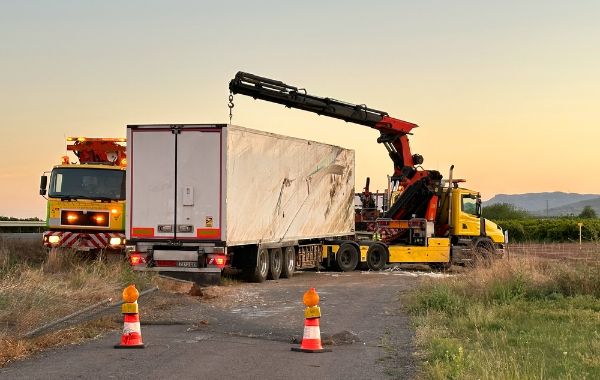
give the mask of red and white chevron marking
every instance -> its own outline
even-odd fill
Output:
[[[102,232],[92,233],[60,231],[48,231],[44,233],[44,245],[50,247],[72,248],[87,249],[100,249],[109,247],[109,242],[112,237],[118,237],[124,240],[125,236],[125,233],[114,232],[106,233]],[[50,244],[48,241],[49,236],[60,236],[60,241],[55,244]]]

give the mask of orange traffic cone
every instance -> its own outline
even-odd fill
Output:
[[[291,347],[292,351],[313,353],[330,352],[333,350],[329,349],[325,349],[322,347],[319,321],[321,316],[320,309],[317,305],[319,300],[319,297],[314,288],[312,288],[304,294],[303,301],[307,307],[305,310],[305,320],[303,338],[301,343],[301,347]]]
[[[134,313],[130,314],[124,314],[124,326],[120,344],[116,345],[115,344],[115,348],[144,348],[144,344],[142,340],[140,324],[139,315],[138,313]]]
[[[144,348],[144,344],[142,340],[140,323],[137,300],[139,294],[134,285],[131,285],[123,291],[123,298],[125,302],[122,306],[122,312],[124,315],[124,326],[120,344],[113,346],[116,348]]]
[[[292,351],[303,352],[315,353],[326,352],[331,352],[331,349],[325,349],[322,347],[320,331],[319,322],[319,318],[306,318],[305,321],[303,338],[300,347],[292,347],[291,349]]]

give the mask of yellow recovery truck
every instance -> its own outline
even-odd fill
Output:
[[[454,264],[474,264],[480,261],[486,262],[503,254],[505,241],[503,231],[494,223],[481,217],[481,200],[478,192],[459,187],[460,180],[453,180],[451,167],[449,180],[445,181],[439,171],[422,169],[423,156],[411,153],[408,136],[418,125],[391,117],[385,112],[329,98],[310,95],[305,90],[274,80],[239,71],[229,86],[231,94],[241,94],[268,101],[370,127],[380,131],[380,137],[376,140],[385,146],[394,164],[394,172],[389,178],[387,199],[392,199],[391,194],[399,194],[392,202],[387,202],[385,212],[378,212],[372,208],[375,203],[367,185],[360,197],[362,205],[356,211],[355,226],[356,234],[354,239],[326,241],[323,245],[321,264],[347,271],[355,270],[359,265],[374,270],[381,270],[386,264],[401,263],[425,263],[435,267],[446,268]],[[230,96],[230,107],[234,106]]]
[[[124,249],[125,239],[124,229],[125,219],[125,175],[126,157],[125,138],[103,138],[67,137],[67,151],[73,152],[79,162],[70,162],[68,155],[63,156],[61,164],[54,166],[49,177],[45,174],[41,177],[40,194],[47,199],[47,230],[43,235],[43,244],[53,252],[68,249],[97,253],[108,251],[122,253]]]

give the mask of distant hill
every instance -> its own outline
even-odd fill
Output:
[[[600,197],[596,198],[572,203],[558,207],[553,208],[549,208],[546,213],[546,209],[534,211],[533,210],[532,214],[542,216],[546,216],[546,214],[549,216],[563,216],[578,215],[581,213],[585,206],[591,206],[597,214],[595,215],[600,215]]]
[[[523,209],[533,214],[540,215],[546,215],[546,208],[548,208],[548,216],[575,214],[579,214],[585,205],[590,205],[595,209],[598,215],[600,215],[600,194],[586,194],[555,192],[544,192],[542,193],[508,194],[498,194],[489,200],[484,202],[483,205],[487,206],[499,203],[507,203],[512,204],[518,208]]]

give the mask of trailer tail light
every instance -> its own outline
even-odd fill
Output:
[[[210,254],[208,255],[207,256],[207,265],[217,266],[217,267],[221,269],[224,268],[227,262],[227,258],[226,255],[222,254]]]
[[[134,266],[146,264],[146,259],[144,255],[144,254],[137,252],[131,252],[129,256],[129,261],[131,266]]]

